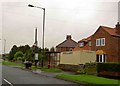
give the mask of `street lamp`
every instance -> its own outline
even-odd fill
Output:
[[[43,68],[43,64],[44,52],[44,36],[45,24],[45,8],[40,7],[29,4],[28,6],[31,7],[39,8],[43,10],[43,32],[42,45],[42,50],[43,48],[42,53],[42,59],[41,57],[42,61],[41,59],[41,65]]]
[[[5,52],[6,46],[6,39],[0,39],[0,40],[4,40],[4,47],[3,58],[5,56]]]

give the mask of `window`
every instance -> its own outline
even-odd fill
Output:
[[[96,46],[100,46],[100,39],[96,39]]]
[[[106,62],[106,55],[104,54],[100,55],[97,55],[96,57],[96,61],[99,62]]]
[[[105,46],[105,38],[101,38],[101,46]]]
[[[84,42],[82,42],[78,45],[81,47],[85,46],[84,45]]]
[[[96,46],[105,46],[105,38],[99,38],[101,39],[96,39]]]
[[[91,41],[90,42],[89,40],[88,45],[91,46]]]

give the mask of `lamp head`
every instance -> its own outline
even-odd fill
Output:
[[[28,6],[31,7],[35,7],[33,5],[29,4]]]

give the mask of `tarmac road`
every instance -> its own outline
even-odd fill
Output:
[[[36,85],[34,84],[65,84],[63,85],[68,84],[69,84],[68,86],[70,86],[70,85],[71,83],[72,85],[71,86],[73,85],[74,84],[75,86],[75,83],[70,82],[58,79],[51,77],[44,76],[32,73],[33,72],[23,70],[18,68],[16,68],[5,66],[3,64],[2,69],[2,83],[5,84],[9,84],[10,86],[14,85],[13,86],[16,84],[22,84],[20,85],[26,84],[30,84],[28,85],[32,84]]]

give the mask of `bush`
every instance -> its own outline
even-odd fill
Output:
[[[21,61],[22,59],[22,57],[18,57],[17,60]]]
[[[90,74],[95,75],[97,74],[97,63],[86,63],[85,66],[85,70],[86,74]]]
[[[103,71],[116,72],[120,72],[120,63],[98,63],[97,66],[97,71],[99,72]]]
[[[17,58],[22,59],[18,57],[23,57],[23,52],[21,51],[19,51],[15,53],[14,58],[16,60],[17,60],[19,59]]]
[[[120,63],[98,63],[97,66],[98,76],[108,77],[109,78],[120,79]]]

